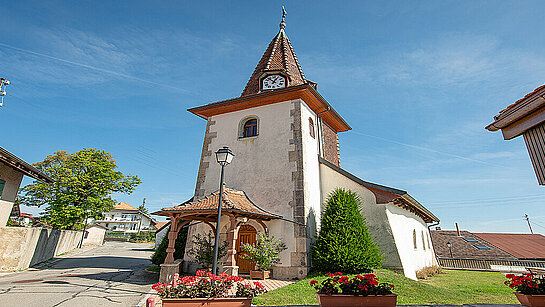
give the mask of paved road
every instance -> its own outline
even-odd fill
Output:
[[[105,306],[137,306],[140,301],[148,292],[151,286],[158,278],[156,274],[144,270],[152,265],[149,259],[152,252],[151,244],[145,244],[114,242],[107,242],[104,246],[98,247],[79,254],[69,255],[43,269],[34,271],[26,271],[0,277],[0,306],[22,306],[35,307],[62,306],[66,307]]]

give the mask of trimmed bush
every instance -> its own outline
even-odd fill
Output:
[[[337,189],[330,194],[326,203],[326,207],[322,215],[320,232],[312,250],[312,264],[315,269],[322,272],[336,272],[351,273],[370,272],[372,268],[380,267],[382,262],[382,255],[368,231],[365,220],[359,211],[360,201],[356,194],[348,190],[341,189]]]
[[[168,231],[170,231],[170,225],[167,231],[167,235],[164,236],[161,242],[151,257],[151,262],[156,265],[163,264],[166,257],[166,249],[168,246]],[[178,236],[176,240],[175,245],[174,259],[183,259],[185,251],[186,240],[187,238],[188,227],[182,227],[182,229],[178,232]]]

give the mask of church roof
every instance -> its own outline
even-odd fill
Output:
[[[265,211],[259,207],[249,199],[245,192],[225,187],[223,190],[222,205],[222,212],[227,213],[234,213],[241,216],[258,217],[265,220],[282,218],[282,216]],[[165,208],[158,212],[153,213],[159,215],[169,215],[169,213],[186,213],[189,215],[200,214],[204,216],[209,215],[215,216],[217,210],[219,199],[219,191],[216,191],[201,199],[194,201],[188,201],[177,206]]]
[[[259,82],[259,78],[262,73],[269,71],[281,71],[285,73],[289,76],[289,86],[294,86],[307,83],[303,72],[290,41],[282,28],[277,35],[273,38],[247,83],[242,93],[242,96],[258,93],[260,88]]]
[[[282,20],[280,24],[280,30],[277,35],[273,38],[258,64],[257,65],[241,95],[242,96],[258,93],[260,88],[259,78],[264,72],[271,71],[282,72],[288,75],[288,86],[295,86],[307,83],[313,83],[307,81],[302,70],[290,41],[284,30],[286,25],[285,20],[286,13],[283,8],[283,13]]]

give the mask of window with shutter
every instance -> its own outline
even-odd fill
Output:
[[[5,185],[5,181],[0,179],[0,198],[1,198],[3,190]]]

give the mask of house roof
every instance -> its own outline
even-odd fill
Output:
[[[518,234],[496,233],[475,233],[473,234],[504,251],[520,259],[545,259],[545,236],[538,234]]]
[[[453,230],[431,230],[430,233],[434,250],[437,257],[442,258],[451,258],[447,242],[452,244],[451,248],[453,258],[472,259],[486,259],[509,260],[515,260],[516,257],[505,251],[500,249],[486,241],[467,231],[460,231],[460,236],[457,235],[457,231]],[[479,249],[474,246],[479,245],[488,247],[490,249]],[[469,242],[464,239],[473,239],[478,242]]]
[[[281,219],[282,216],[263,210],[250,200],[245,192],[225,187],[223,190],[222,204],[222,212],[229,213],[234,213],[241,216],[254,217],[266,220],[275,219]],[[169,216],[175,213],[181,213],[188,216],[191,215],[203,219],[215,218],[219,201],[219,191],[217,191],[201,199],[194,201],[188,201],[177,206],[165,208],[158,212],[152,214],[159,215]]]
[[[28,176],[41,181],[45,182],[50,183],[54,182],[54,180],[33,166],[1,147],[0,148],[0,161],[9,166],[23,173]]]
[[[138,209],[124,202],[121,202],[115,205],[114,206],[114,210],[123,210],[134,211],[138,211]]]
[[[365,181],[332,163],[320,157],[319,162],[327,166],[340,174],[372,191],[375,195],[377,204],[384,204],[392,202],[396,205],[413,213],[422,218],[427,223],[438,222],[439,220],[434,214],[422,205],[405,191]]]
[[[258,93],[260,89],[259,78],[264,72],[271,71],[282,71],[288,75],[288,86],[294,86],[307,83],[303,72],[290,41],[282,27],[277,35],[273,38],[251,76],[244,89],[241,96],[243,96]]]
[[[545,85],[544,85],[537,87],[535,90],[527,94],[522,98],[518,100],[512,104],[503,109],[504,110],[499,111],[499,114],[505,113],[507,111],[513,108],[521,103],[526,99],[539,92],[544,89],[545,89]]]
[[[163,222],[157,222],[157,224],[155,225],[157,229],[157,231],[159,231],[163,229],[163,227],[164,227],[170,224],[170,221],[167,221]]]

